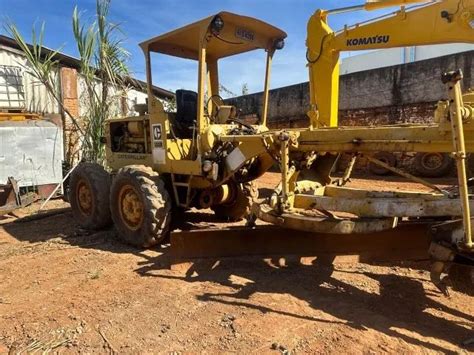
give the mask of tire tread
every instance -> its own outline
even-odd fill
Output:
[[[163,182],[159,176],[159,174],[149,167],[141,165],[132,165],[121,168],[118,172],[114,181],[112,188],[111,200],[112,214],[115,224],[119,232],[119,236],[126,242],[133,245],[146,248],[163,242],[168,236],[170,222],[171,202],[170,197]],[[143,197],[144,207],[144,219],[142,228],[140,230],[141,233],[140,238],[130,238],[124,230],[121,230],[121,223],[116,204],[117,204],[116,197],[112,195],[118,193],[115,183],[123,178],[135,181]]]
[[[110,181],[110,175],[100,164],[84,162],[77,166],[71,175],[69,197],[74,217],[84,229],[99,230],[104,228],[110,226],[112,222],[109,203]],[[75,187],[81,178],[86,179],[89,183],[91,187],[93,196],[96,200],[94,202],[95,208],[91,216],[85,217],[79,211],[74,194],[76,189]]]

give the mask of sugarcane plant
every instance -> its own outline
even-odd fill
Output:
[[[104,150],[101,141],[103,134],[104,120],[115,115],[115,104],[127,91],[126,79],[129,75],[127,64],[129,56],[123,45],[124,37],[119,24],[115,24],[109,21],[110,0],[96,0],[96,18],[92,23],[82,24],[80,14],[76,6],[72,18],[73,31],[80,58],[80,71],[85,87],[82,99],[84,105],[87,109],[84,116],[84,140],[88,141],[87,148],[83,153],[83,158],[89,161],[102,162],[104,157]]]
[[[103,135],[104,120],[117,114],[115,110],[117,100],[125,95],[128,88],[126,84],[129,73],[127,64],[129,56],[123,45],[124,37],[119,24],[111,23],[108,18],[111,0],[97,0],[95,18],[83,24],[79,10],[75,8],[72,15],[72,28],[79,55],[80,63],[79,73],[85,89],[80,98],[83,108],[80,120],[73,116],[63,103],[57,89],[57,80],[58,66],[57,55],[59,50],[45,50],[43,45],[45,29],[44,21],[38,33],[33,25],[31,45],[26,42],[16,26],[12,23],[7,24],[7,30],[12,36],[24,54],[29,65],[25,67],[26,71],[41,82],[71,121],[80,137],[80,145],[81,159],[92,162],[103,163],[104,149],[101,139]]]

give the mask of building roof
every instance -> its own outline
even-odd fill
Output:
[[[228,12],[221,12],[214,15],[164,34],[153,38],[140,44],[143,50],[161,53],[184,58],[197,60],[201,41],[207,36],[206,54],[213,58],[217,59],[257,49],[272,49],[276,41],[287,37],[286,33],[278,28],[267,23],[257,19]],[[219,31],[209,30],[209,28],[215,19],[221,19],[223,26]],[[208,36],[209,33],[213,34]]]
[[[63,53],[57,53],[56,58],[55,58],[59,63],[61,65],[69,68],[80,69],[80,60],[74,57],[67,55]],[[0,35],[0,45],[18,50],[22,50],[20,47],[13,38],[4,35]],[[130,77],[126,77],[126,82],[131,86],[140,91],[146,92],[147,85],[144,81]],[[153,91],[154,95],[160,98],[164,98],[169,99],[174,98],[175,94],[172,92],[164,89],[157,86],[152,86]],[[51,49],[44,47],[45,55],[52,51]]]

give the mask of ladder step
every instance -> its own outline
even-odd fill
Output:
[[[189,183],[179,182],[174,182],[173,184],[176,186],[188,187],[189,185]]]

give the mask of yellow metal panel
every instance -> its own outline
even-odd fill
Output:
[[[334,35],[326,22],[326,15],[320,9],[310,18],[307,29],[307,44],[308,50],[307,54],[310,83],[310,103],[311,105],[309,115],[312,128],[327,127],[336,127],[338,123],[339,76],[339,53],[329,50],[321,51],[327,42],[331,41]]]
[[[294,149],[297,151],[342,152],[373,152],[382,151],[409,152],[413,151],[422,152],[445,152],[450,153],[453,149],[451,131],[437,125],[417,125],[405,126],[402,125],[398,126],[364,127],[352,127],[322,128],[314,131],[307,129],[291,131],[299,136],[298,140],[299,146]],[[474,127],[473,123],[468,123],[464,125],[466,144],[466,151],[470,152],[474,152]]]
[[[437,199],[409,198],[405,197],[399,198],[371,198],[367,197],[363,199],[351,197],[333,197],[296,194],[294,202],[294,208],[299,209],[311,209],[327,211],[350,213],[362,217],[369,217],[373,218],[384,217],[425,217],[448,216],[462,216],[462,207],[460,199],[447,198]],[[474,208],[474,200],[469,202]]]
[[[227,12],[221,12],[217,14],[160,36],[151,39],[140,44],[143,50],[157,52],[179,57],[197,60],[199,57],[199,43],[202,38],[202,32],[207,33],[209,26],[216,15],[219,16],[224,20],[224,28],[219,34],[219,38],[215,37],[208,38],[209,42],[208,47],[208,54],[214,58],[217,59],[245,52],[259,48],[268,49],[273,46],[274,40],[287,37],[285,32],[269,24],[254,18],[239,15]]]
[[[269,93],[270,83],[271,65],[274,52],[274,50],[267,52],[266,70],[265,77],[264,89],[264,93],[262,105],[262,116],[260,124],[266,126],[267,121],[268,109]]]
[[[429,2],[432,0],[367,0],[364,6],[365,10],[369,11],[376,10],[389,7],[398,6],[404,6],[412,4]]]

